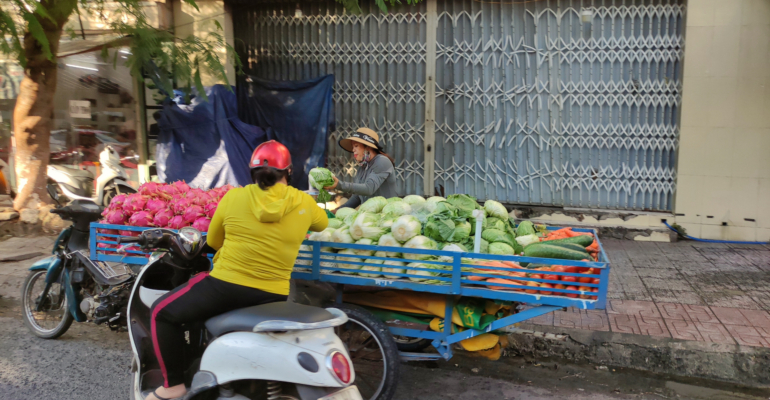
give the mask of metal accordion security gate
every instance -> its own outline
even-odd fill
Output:
[[[370,3],[362,4],[362,14],[350,14],[334,1],[240,3],[233,6],[236,45],[247,73],[268,79],[296,81],[334,73],[337,130],[330,135],[328,165],[339,176],[351,176],[356,169],[350,157],[336,145],[338,140],[363,125],[380,132],[386,149],[395,159],[401,194],[440,194],[467,193],[481,200],[494,199],[505,203],[582,208],[642,210],[672,210],[675,190],[684,42],[685,8],[681,0],[554,0],[495,2],[464,0],[427,0],[415,6],[403,6],[383,15]]]

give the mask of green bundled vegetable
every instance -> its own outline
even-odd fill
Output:
[[[329,221],[328,226],[329,228],[338,229],[343,225],[343,221],[339,219],[335,218],[330,218]]]
[[[437,250],[438,246],[436,242],[429,238],[424,236],[415,236],[404,244],[403,248],[408,249],[416,249],[433,250]],[[424,254],[406,253],[406,252],[402,254],[405,259],[416,260],[425,260],[431,258],[432,256]]]
[[[391,202],[384,206],[382,210],[382,213],[387,216],[392,216],[397,217],[403,215],[407,215],[411,214],[412,210],[411,206],[407,203],[403,201],[398,201],[396,202]]]
[[[384,197],[380,196],[376,196],[369,199],[360,206],[358,210],[359,212],[372,213],[380,213],[387,203],[387,201]]]
[[[506,226],[507,224],[500,219],[496,217],[490,217],[492,218],[487,218],[486,222],[486,226],[485,229],[496,229],[502,231],[507,231]]]
[[[379,215],[373,213],[361,212],[350,226],[350,235],[355,240],[366,239],[377,240],[385,233],[385,229],[380,226],[380,221],[381,219]]]
[[[400,243],[394,238],[392,234],[388,233],[390,234],[385,234],[381,236],[378,242],[378,246],[387,247],[402,247],[401,243]],[[399,252],[392,252],[378,251],[375,255],[379,257],[389,257],[396,258],[400,257],[401,253]]]
[[[511,238],[506,232],[500,230],[494,229],[487,229],[482,232],[482,238],[487,241],[491,243],[505,243],[512,247],[514,246],[513,240]]]
[[[502,220],[507,220],[508,216],[508,213],[505,207],[500,203],[496,201],[492,200],[487,200],[484,205],[484,209],[488,212],[486,213],[491,217],[496,217]]]
[[[391,226],[391,233],[396,240],[403,243],[420,234],[422,229],[422,226],[419,220],[415,217],[411,215],[405,215],[398,218]]]
[[[464,194],[455,194],[448,196],[447,201],[449,203],[456,207],[458,216],[464,218],[472,218],[472,213],[478,205],[475,198]]]
[[[410,205],[418,204],[420,203],[424,203],[426,199],[421,196],[413,195],[408,195],[403,198],[403,201]]]
[[[319,191],[317,198],[317,201],[321,203],[325,203],[331,200],[331,194],[323,188],[334,184],[334,176],[331,171],[325,168],[318,167],[310,170],[308,175],[308,179],[311,186]]]
[[[489,246],[489,254],[502,255],[514,255],[514,251],[513,247],[505,243],[499,242],[497,243],[491,243]]]
[[[520,222],[516,230],[516,236],[524,236],[536,234],[535,228],[533,223],[529,221],[523,221],[521,222]]]
[[[348,207],[338,208],[335,214],[336,218],[343,221],[349,216],[356,213],[356,210]]]

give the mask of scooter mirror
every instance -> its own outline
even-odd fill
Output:
[[[62,205],[59,201],[59,195],[58,193],[52,184],[48,184],[47,186],[47,190],[49,194],[50,197],[60,206]]]

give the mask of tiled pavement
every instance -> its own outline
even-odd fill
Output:
[[[533,324],[599,331],[607,331],[696,341],[770,347],[770,245],[730,245],[692,242],[660,243],[604,239],[603,243],[611,263],[607,310],[575,310],[559,311],[528,321]],[[11,256],[41,252],[46,254],[23,261],[13,262],[0,262],[0,296],[18,297],[20,285],[27,273],[27,268],[35,261],[49,254],[54,237],[35,237],[31,238],[13,238],[0,242],[0,259]]]
[[[770,245],[730,245],[684,241],[675,243],[639,242],[607,239],[602,241],[611,263],[607,310],[586,310],[568,309],[530,320],[531,324],[598,331],[607,331],[696,341],[770,347]]]

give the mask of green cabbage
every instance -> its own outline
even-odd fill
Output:
[[[498,218],[502,220],[507,220],[509,216],[507,211],[505,207],[500,203],[496,201],[492,200],[487,200],[484,205],[484,208],[489,216]]]
[[[471,228],[471,224],[467,221],[463,219],[455,220],[455,228],[454,233],[451,239],[452,242],[461,242],[470,235]]]
[[[475,248],[474,245],[475,241],[475,237],[473,236],[469,236],[466,240],[461,243],[464,245],[468,250],[469,248],[469,252],[475,252]],[[488,253],[488,250],[489,242],[482,238],[480,241],[480,244],[479,253]]]
[[[448,243],[440,250],[445,251],[458,252],[463,253],[468,252],[465,247],[458,243]],[[449,263],[453,262],[453,256],[439,256],[438,261]]]
[[[393,237],[392,233],[388,233],[390,234],[385,234],[380,237],[378,242],[378,246],[389,247],[402,247],[402,245]],[[389,252],[381,251],[376,253],[377,256],[382,257],[389,257],[396,258],[400,257],[401,253],[399,252]]]
[[[354,239],[351,236],[349,230],[344,226],[332,233],[332,241],[336,243],[344,243],[349,244],[354,243]]]
[[[356,270],[361,269],[362,265],[348,264],[346,262],[360,262],[363,260],[359,257],[349,257],[348,255],[356,256],[354,249],[344,249],[337,254],[341,254],[336,257],[337,265],[336,263],[336,268],[354,269]],[[356,272],[346,271],[339,271],[348,274],[353,274]],[[344,255],[346,256],[339,256]]]
[[[398,216],[384,215],[383,216],[380,222],[380,227],[386,230],[386,231],[390,231],[394,223],[398,218]]]
[[[339,228],[343,225],[343,221],[339,219],[335,218],[330,218],[329,221],[328,228],[338,229]]]
[[[393,224],[391,228],[391,234],[399,242],[403,243],[420,234],[422,229],[422,226],[420,222],[416,217],[409,215],[405,215],[398,218]]]
[[[514,255],[514,251],[513,247],[505,243],[498,242],[500,243],[491,243],[489,246],[489,254],[502,255]]]
[[[412,205],[425,202],[425,200],[422,196],[412,195],[408,195],[403,198],[403,201],[410,205]]]
[[[402,267],[407,265],[403,262],[395,260],[388,260],[383,262],[383,266],[382,271],[383,275],[387,278],[393,279],[397,279],[402,278],[399,276],[387,275],[390,274],[405,274],[406,269]],[[390,267],[384,267],[388,265]]]
[[[439,196],[434,196],[429,198],[425,201],[429,202],[433,202],[434,203],[447,201],[447,199],[443,197]]]
[[[364,265],[360,270],[359,275],[364,277],[375,278],[382,276],[381,271],[382,273],[382,266]],[[382,264],[383,262],[382,260],[374,259],[368,259],[368,258],[363,261],[370,264]],[[367,271],[369,273],[364,273],[363,271]]]
[[[478,204],[475,198],[464,194],[456,194],[448,196],[447,201],[448,202],[457,208],[458,216],[465,218],[472,218],[472,213],[476,208]]]
[[[414,262],[407,265],[408,267],[413,268],[418,268],[431,269],[431,271],[417,270],[407,270],[407,274],[411,275],[409,279],[416,282],[422,282],[427,280],[428,278],[440,276],[444,270],[438,265],[430,264],[426,264],[418,262]]]
[[[540,241],[539,237],[535,234],[528,234],[530,235],[520,236],[516,237],[515,241],[522,247],[525,247],[533,243],[537,243]]]
[[[358,211],[368,213],[380,213],[387,203],[387,201],[384,197],[380,196],[376,196],[371,198],[366,201],[359,207]]]
[[[306,245],[301,245],[299,249],[298,257],[303,257],[310,258],[312,259],[313,255],[312,254],[313,251],[312,246]],[[312,265],[312,260],[303,260],[297,259],[296,258],[295,265]],[[303,253],[303,252],[307,252],[308,253]]]
[[[344,221],[348,216],[356,213],[356,210],[348,207],[338,208],[335,215],[337,220],[338,219]]]
[[[506,226],[507,224],[500,219],[496,217],[491,217],[493,218],[487,218],[486,222],[486,226],[485,229],[496,229],[502,231],[507,231]]]
[[[403,201],[393,202],[389,203],[382,208],[382,213],[389,216],[398,216],[411,214],[412,210],[411,211],[411,206],[407,203]]]
[[[327,227],[327,229],[321,232],[315,232],[311,234],[308,238],[308,240],[314,241],[325,242],[329,242],[333,241],[332,238],[333,232],[335,231],[334,229],[330,230]]]
[[[524,236],[531,235],[536,233],[534,225],[531,221],[524,221],[520,222],[516,230],[516,235],[519,236]]]
[[[308,176],[309,184],[320,192],[317,197],[317,201],[321,203],[325,203],[331,200],[331,194],[323,188],[334,184],[334,176],[331,171],[325,168],[316,167],[310,170]]]
[[[353,251],[356,255],[363,256],[367,256],[365,257],[372,256],[375,252],[371,250],[355,249]],[[374,243],[371,239],[361,239],[357,241],[356,240],[355,244],[360,245],[366,245],[370,246],[375,245],[375,241]]]
[[[355,240],[365,239],[377,240],[385,233],[385,229],[380,227],[380,217],[378,214],[361,212],[351,225],[349,230],[351,237]]]
[[[390,197],[392,198],[388,198],[387,201],[389,203],[401,201],[403,201],[403,199],[398,197]]]
[[[511,239],[510,235],[503,231],[495,229],[487,229],[482,232],[482,238],[487,241],[491,243],[505,243],[512,247],[514,246],[513,240]]]
[[[428,237],[422,236],[415,236],[404,244],[403,248],[411,249],[432,250],[437,250],[438,246],[436,242]],[[432,257],[431,255],[423,254],[409,253],[403,252],[403,258],[413,260],[424,260],[428,259]]]
[[[434,240],[442,242],[447,242],[451,240],[455,232],[455,224],[452,218],[444,214],[432,214],[428,218],[424,228],[424,235]]]

